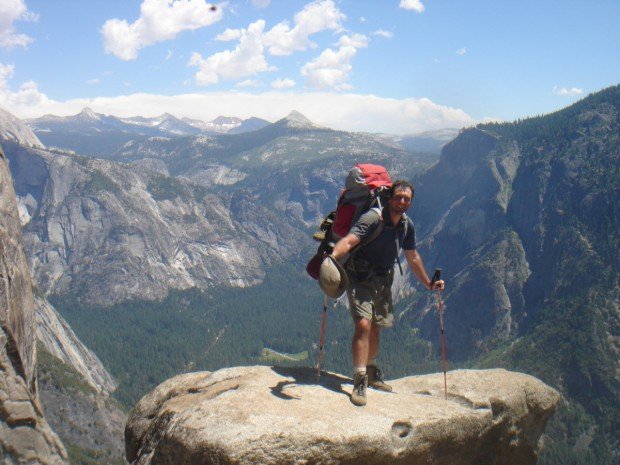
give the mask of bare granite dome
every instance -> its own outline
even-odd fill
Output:
[[[186,374],[170,379],[145,396],[133,410],[126,427],[126,454],[129,462],[136,465],[165,464],[187,465],[192,464],[420,464],[535,464],[541,435],[560,398],[557,392],[531,376],[499,369],[481,371],[461,370],[448,373],[448,400],[444,399],[443,374],[412,376],[392,381],[394,394],[369,390],[367,407],[355,407],[349,400],[352,379],[333,373],[323,374],[320,384],[316,384],[316,372],[308,368],[284,368],[253,366]]]

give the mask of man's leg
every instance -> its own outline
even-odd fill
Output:
[[[372,324],[373,311],[372,306],[372,296],[371,289],[364,283],[360,283],[350,278],[349,288],[347,290],[350,306],[350,310],[355,326],[352,342],[352,350],[354,369],[354,382],[351,400],[355,405],[361,406],[366,404],[366,391],[368,383],[368,379],[366,371],[366,366],[368,358],[370,331]]]
[[[366,366],[368,358],[370,333],[372,321],[364,318],[359,318],[355,320],[355,330],[352,342],[352,350],[354,369],[355,373],[353,391],[352,390],[351,400],[355,405],[362,406],[367,403],[366,396],[366,391],[368,380],[366,370]]]
[[[376,389],[389,392],[392,392],[392,387],[384,382],[381,372],[377,367],[376,361],[379,351],[381,329],[385,327],[391,327],[393,320],[391,291],[392,275],[390,274],[384,278],[377,278],[375,300],[375,305],[373,318],[369,336],[369,352],[366,371],[368,378],[368,385]]]
[[[371,321],[363,318],[355,320],[355,331],[352,342],[353,365],[356,370],[359,368],[364,368],[364,372],[367,363],[371,346],[371,329],[373,325]]]
[[[381,327],[374,322],[373,321],[369,333],[369,343],[368,360],[375,360],[378,356],[380,341],[380,337]]]

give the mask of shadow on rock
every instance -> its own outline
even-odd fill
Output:
[[[326,372],[321,372],[320,382],[317,382],[316,370],[308,367],[282,367],[274,366],[270,368],[281,376],[294,379],[291,381],[281,381],[271,388],[272,394],[277,397],[286,400],[300,400],[299,398],[285,393],[284,390],[287,386],[300,385],[318,385],[337,393],[350,397],[350,393],[342,386],[345,384],[352,384],[352,379],[338,374]]]

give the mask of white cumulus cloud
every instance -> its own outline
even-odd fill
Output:
[[[574,87],[570,88],[564,87],[554,86],[552,90],[553,93],[560,96],[577,96],[583,94],[583,90],[580,88]]]
[[[368,38],[361,34],[354,34],[352,35],[344,35],[340,37],[337,51],[330,48],[323,51],[316,59],[305,64],[301,70],[301,75],[307,78],[308,85],[315,88],[322,89],[332,88],[336,90],[346,90],[352,87],[348,84],[349,76],[352,69],[351,63],[359,48],[367,47],[368,43]]]
[[[18,91],[13,91],[10,86],[9,80],[13,77],[14,71],[14,66],[0,63],[0,106],[16,114],[28,114],[28,112],[37,111],[41,108],[44,108],[50,101],[47,96],[39,91],[36,83],[32,81],[28,81],[20,85]]]
[[[412,10],[421,13],[423,12],[425,8],[421,1],[422,0],[400,0],[399,7],[408,10]]]
[[[189,65],[198,67],[199,69],[195,76],[196,83],[200,85],[217,84],[221,79],[232,80],[248,77],[264,71],[274,70],[269,66],[265,58],[262,38],[265,25],[265,20],[259,20],[254,23],[250,24],[247,29],[242,31],[237,47],[233,50],[228,50],[214,54],[205,58],[195,51],[190,60]]]
[[[105,51],[123,60],[132,60],[136,58],[140,49],[158,42],[173,39],[176,35],[185,30],[193,30],[213,24],[222,18],[222,7],[212,8],[214,5],[203,0],[144,0],[140,7],[141,15],[136,21],[130,24],[127,20],[114,18],[105,22],[101,31],[104,41]]]
[[[295,87],[296,84],[294,80],[286,78],[284,79],[277,79],[271,82],[271,87],[275,89],[289,89]]]
[[[456,54],[462,56],[466,54],[467,52],[467,48],[464,47],[459,49],[456,52]]]
[[[373,35],[383,37],[389,39],[393,38],[394,34],[390,31],[385,30],[381,29],[377,29],[373,34]]]
[[[266,33],[264,39],[264,43],[268,48],[270,54],[283,56],[291,54],[296,51],[303,51],[317,46],[309,38],[311,35],[324,30],[331,30],[338,31],[342,29],[342,23],[346,18],[344,14],[338,9],[333,0],[316,0],[304,7],[302,11],[298,12],[294,17],[295,26],[291,28],[288,22],[283,22],[279,23]]]
[[[227,41],[238,40],[241,36],[243,31],[240,29],[232,29],[228,28],[222,33],[218,34],[215,38],[216,40],[221,41]]]
[[[355,34],[349,35],[344,35],[340,37],[338,42],[338,46],[343,47],[364,48],[368,46],[369,41],[367,37],[362,34]]]
[[[0,47],[7,49],[11,49],[15,47],[21,47],[25,48],[34,40],[26,34],[18,34],[13,23],[19,20],[36,21],[38,17],[28,10],[24,0],[0,0]]]

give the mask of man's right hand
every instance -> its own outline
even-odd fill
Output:
[[[437,281],[429,283],[428,289],[432,291],[435,290],[443,291],[445,288],[445,282],[442,280],[437,280]]]

